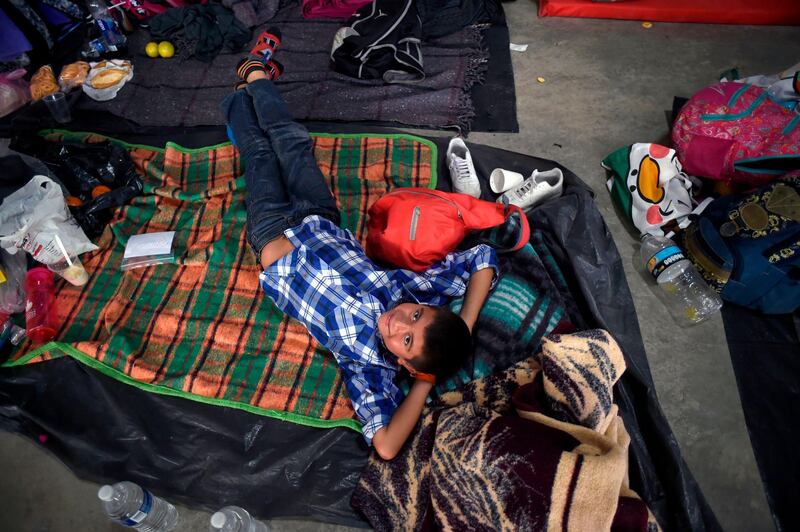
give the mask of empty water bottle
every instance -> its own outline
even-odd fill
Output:
[[[269,532],[269,527],[265,524],[252,517],[245,509],[235,506],[226,506],[211,516],[209,532]]]
[[[133,528],[145,532],[169,532],[175,529],[178,523],[179,517],[177,510],[173,505],[158,497],[134,483],[125,481],[110,485],[102,486],[98,492],[98,496],[108,517],[123,526]]]
[[[104,0],[87,0],[86,4],[108,50],[115,51],[126,43],[126,39],[110,12],[107,5]]]
[[[640,251],[642,262],[666,295],[665,300],[669,311],[677,321],[687,324],[698,323],[704,320],[721,308],[722,302],[717,292],[710,288],[691,262],[687,259],[679,247],[674,244],[670,239],[647,234],[643,237]]]

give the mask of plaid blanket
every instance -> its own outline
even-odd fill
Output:
[[[145,180],[145,194],[118,212],[98,242],[99,251],[81,256],[90,275],[90,283],[78,288],[58,280],[58,316],[64,324],[56,341],[34,350],[25,344],[6,365],[33,363],[68,355],[116,379],[153,392],[175,395],[318,427],[345,426],[360,431],[334,358],[312,339],[303,325],[285,316],[261,293],[258,283],[259,268],[244,238],[244,183],[238,152],[229,144],[191,150],[169,143],[165,149],[126,145]],[[500,261],[501,278],[484,306],[476,327],[474,361],[454,378],[436,387],[439,394],[518,362],[537,350],[544,334],[569,330],[571,296],[561,272],[538,234],[534,233],[531,244]],[[368,207],[390,188],[404,186],[436,186],[436,146],[427,140],[407,135],[313,135],[316,159],[336,198],[342,215],[342,224],[364,242]],[[128,236],[136,233],[175,230],[176,263],[122,272],[118,269]],[[91,142],[106,139],[98,135],[52,132],[49,139]],[[451,307],[457,311],[461,301],[455,301]]]
[[[320,347],[301,324],[287,317],[262,295],[258,281],[259,268],[245,238],[244,180],[238,152],[229,143],[192,150],[168,143],[165,149],[128,145],[131,155],[145,181],[145,194],[118,212],[98,242],[99,251],[81,256],[91,280],[84,287],[73,287],[59,279],[57,299],[59,320],[64,324],[56,341],[26,353],[31,346],[24,344],[10,364],[31,363],[69,355],[113,377],[154,392],[186,396],[204,402],[235,407],[312,426],[347,426],[360,431],[333,356]],[[342,225],[364,241],[367,208],[390,188],[401,186],[436,186],[436,146],[429,141],[405,135],[313,135],[315,156],[337,199],[342,215]],[[119,268],[127,237],[135,233],[175,230],[176,263],[122,272]],[[91,142],[105,139],[98,136],[53,133],[49,138]]]

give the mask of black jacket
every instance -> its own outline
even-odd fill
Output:
[[[421,81],[425,76],[421,51],[421,39],[422,25],[413,0],[375,0],[370,4],[363,6],[348,21],[348,25],[339,29],[335,37],[331,54],[334,70],[343,74],[360,79],[380,79],[387,83],[405,83]]]

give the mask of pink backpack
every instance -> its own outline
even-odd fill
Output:
[[[800,106],[795,109],[777,103],[770,98],[767,89],[738,82],[721,82],[699,91],[682,108],[672,129],[672,141],[685,172],[691,175],[754,186],[762,185],[781,175],[800,169]]]

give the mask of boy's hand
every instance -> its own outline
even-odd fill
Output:
[[[379,429],[373,437],[372,443],[377,453],[385,460],[391,460],[396,456],[405,443],[417,422],[425,405],[425,401],[433,386],[433,383],[420,380],[415,380],[408,394],[390,420],[389,424]]]

